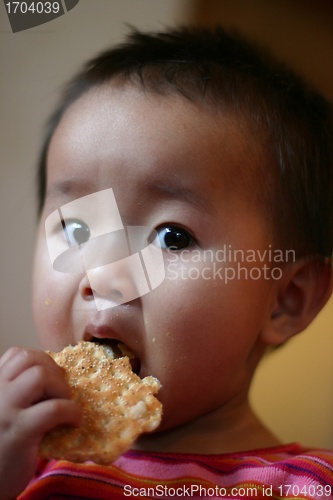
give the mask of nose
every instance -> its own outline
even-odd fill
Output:
[[[109,264],[91,269],[86,271],[86,274],[81,281],[79,289],[80,294],[83,300],[88,301],[94,300],[97,310],[107,309],[122,304],[127,303],[149,292],[149,288],[144,269],[142,265],[140,255],[136,253],[125,258]]]

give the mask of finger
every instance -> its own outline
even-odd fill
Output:
[[[38,365],[34,365],[23,372],[14,380],[7,384],[8,395],[7,396],[7,404],[22,409],[44,400],[56,398],[71,399],[71,392],[69,387],[64,378],[64,375],[53,367]]]
[[[5,363],[18,353],[21,349],[21,347],[15,346],[14,346],[10,348],[1,356],[0,361],[0,370]]]
[[[14,380],[16,377],[29,368],[35,365],[48,366],[52,367],[60,373],[62,370],[54,361],[51,357],[44,352],[39,350],[22,348],[13,348],[11,354],[10,352],[8,356],[3,365],[1,369],[1,374],[3,378],[9,381]]]
[[[76,401],[63,399],[52,399],[37,404],[26,409],[21,412],[16,431],[16,436],[18,440],[24,440],[31,439],[31,436],[39,442],[45,433],[58,426],[63,425],[75,426],[76,427],[80,425],[82,418],[82,410]]]

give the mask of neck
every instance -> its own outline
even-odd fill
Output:
[[[226,408],[221,408],[207,414],[179,427],[159,433],[145,435],[139,439],[134,448],[149,451],[159,451],[175,453],[218,454],[239,452],[254,449],[276,446],[280,444],[276,438],[262,423],[253,412],[247,403],[241,408],[234,409],[226,412]]]

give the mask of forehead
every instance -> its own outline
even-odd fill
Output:
[[[161,191],[170,191],[190,197],[191,192],[199,191],[206,199],[207,203],[215,192],[222,189],[226,195],[231,192],[230,187],[247,189],[259,162],[260,155],[243,123],[234,116],[220,113],[176,95],[153,94],[129,85],[120,87],[109,85],[92,89],[75,102],[65,113],[51,140],[48,157],[48,189],[61,185],[64,190],[73,184],[84,192],[76,196],[99,190],[100,186],[113,187],[112,183],[121,180],[140,180],[145,186],[149,183],[161,187]]]

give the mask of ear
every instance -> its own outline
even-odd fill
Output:
[[[276,288],[274,292],[274,298],[269,319],[265,327],[262,332],[262,339],[265,345],[278,345],[284,342],[307,327],[317,315],[332,294],[333,282],[333,276],[331,263],[314,260],[310,261],[297,261],[286,267],[283,271],[282,277],[276,284]]]

